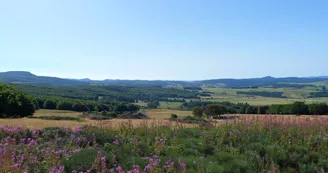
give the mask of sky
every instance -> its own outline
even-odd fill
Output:
[[[228,0],[79,0],[0,0],[0,71],[29,71],[37,75],[71,78],[111,79],[186,80],[194,80],[228,78],[247,78],[269,76],[279,77],[296,76],[315,76],[328,75],[328,1],[322,0]]]

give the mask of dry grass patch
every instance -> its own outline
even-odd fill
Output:
[[[162,120],[169,119],[171,114],[175,114],[179,116],[177,117],[182,117],[190,115],[192,115],[192,111],[185,111],[177,110],[161,109],[148,109],[150,110],[146,110],[146,112],[149,116],[150,114],[151,119]]]

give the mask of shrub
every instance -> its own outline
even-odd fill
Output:
[[[171,119],[177,119],[179,117],[175,114],[171,114]]]
[[[90,119],[95,120],[108,120],[113,119],[109,116],[98,115],[94,115],[90,117]]]
[[[85,171],[91,168],[97,156],[98,152],[97,150],[92,148],[93,149],[84,149],[78,153],[72,155],[72,157],[68,159],[65,158],[61,160],[61,164],[65,166],[65,171],[67,172],[71,172],[74,170],[79,171],[77,172],[84,171]]]
[[[205,107],[195,107],[193,110],[193,115],[198,117],[202,117],[204,113]]]
[[[202,118],[193,116],[185,116],[187,117],[177,118],[172,118],[169,120],[176,121],[186,123],[207,123],[208,121]]]
[[[26,118],[36,119],[51,120],[69,120],[80,121],[80,119],[75,117],[63,116],[30,116]]]
[[[157,100],[157,102],[151,102],[147,103],[147,107],[151,109],[152,108],[157,108],[161,105],[160,104]]]

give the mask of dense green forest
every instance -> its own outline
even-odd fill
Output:
[[[284,93],[282,92],[272,92],[256,91],[258,92],[252,91],[237,91],[236,94],[242,94],[252,96],[260,96],[265,97],[280,98],[286,98],[288,97],[281,95]]]
[[[171,98],[175,98],[178,99],[182,98],[186,99],[191,98],[197,98],[199,92],[170,88],[165,88],[158,86],[139,87],[125,86],[90,86],[86,85],[78,86],[41,86],[37,85],[15,84],[11,85],[18,90],[23,91],[35,97],[46,97],[53,96],[65,98],[85,100],[90,100],[99,101],[104,103],[121,102],[125,102],[146,101],[171,101]]]

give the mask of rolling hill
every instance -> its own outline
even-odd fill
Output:
[[[103,80],[79,79],[66,79],[54,77],[40,76],[35,75],[29,72],[23,71],[11,71],[7,72],[0,72],[0,82],[7,83],[18,83],[38,85],[70,86],[75,85],[110,85],[133,86],[163,86],[161,87],[170,86],[198,86],[196,87],[205,86],[210,86],[235,87],[239,88],[246,87],[251,87],[269,86],[278,87],[282,85],[285,87],[292,86],[292,84],[285,84],[288,83],[298,83],[302,84],[307,83],[320,82],[328,80],[328,77],[324,76],[312,77],[297,77],[275,78],[270,76],[261,78],[237,79],[215,79],[211,80],[191,81],[173,81],[151,80],[115,80],[109,79]]]

